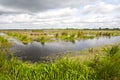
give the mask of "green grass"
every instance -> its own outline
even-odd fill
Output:
[[[77,53],[71,53],[71,55],[69,56],[61,57],[63,58],[53,61],[55,62],[43,63],[37,63],[23,62],[15,58],[14,56],[10,59],[7,58],[7,55],[10,44],[5,38],[0,36],[0,80],[120,80],[120,48],[119,44],[108,47],[100,48],[96,49],[92,48],[81,52],[75,56],[72,56]],[[67,41],[71,41],[77,38],[93,38],[93,36],[85,36],[88,34],[101,36],[102,35],[108,36],[113,35],[111,36],[119,35],[119,31],[115,32],[115,31],[78,31],[80,30],[74,31],[66,30],[59,33],[58,33],[54,31],[49,32],[44,35],[44,33],[41,37],[41,35],[38,36],[40,41],[40,42],[44,43],[45,41],[49,40],[49,37],[46,37],[45,35],[54,33],[54,37],[62,39]],[[22,34],[14,32],[16,33],[8,33],[10,37],[11,36],[15,37],[18,39],[23,42],[27,42],[31,41],[32,38],[27,36],[27,34]],[[45,31],[41,31],[41,33],[43,32]],[[74,36],[78,35],[77,36],[77,37]]]
[[[72,29],[67,29],[59,30],[55,29],[57,30],[29,30],[25,31],[27,30],[10,31],[2,31],[8,34],[10,36],[14,37],[24,43],[27,43],[33,41],[37,41],[42,43],[49,42],[57,41],[61,40],[73,42],[73,44],[75,40],[92,39],[96,37],[100,37],[104,36],[108,37],[115,36],[120,36],[120,31],[118,30],[86,30],[74,29],[76,30]],[[43,39],[42,41],[39,39],[42,37],[44,37],[44,41]]]
[[[10,48],[10,43],[7,42],[9,41],[2,36],[0,36],[0,50],[7,50],[8,48],[9,46]]]
[[[17,60],[14,56],[9,60],[8,60],[6,55],[7,51],[6,52],[1,49],[0,50],[0,80],[120,80],[120,60],[120,49],[119,45],[110,47],[109,48],[105,48],[102,52],[102,55],[98,54],[97,50],[94,54],[94,50],[95,49],[90,49],[87,54],[89,54],[89,55],[93,53],[95,56],[91,59],[86,60],[82,61],[81,60],[80,58],[75,58],[77,57],[72,58],[69,56],[64,57],[55,61],[56,62],[44,63],[33,63],[23,62],[19,60]],[[5,40],[6,44],[10,44],[6,41]],[[4,40],[0,41],[0,42],[4,42]],[[2,39],[4,39],[3,37]]]
[[[105,56],[101,56],[97,55],[92,62],[90,62],[88,66],[94,69],[95,72],[96,70],[95,75],[96,73],[96,78],[99,80],[103,79],[104,80],[119,80],[120,78],[119,74],[120,76],[120,63],[119,65],[120,61],[120,49],[118,45],[116,46],[117,45],[113,46],[111,47],[113,48],[108,49],[106,53],[108,54]]]
[[[39,38],[39,40],[43,46],[45,44],[45,40],[46,41],[44,36],[43,36]]]
[[[14,37],[19,40],[25,44],[27,44],[27,43],[32,41],[32,38],[31,38],[27,35],[16,32],[10,32],[12,33],[8,32],[8,36],[10,36]]]
[[[63,35],[59,38],[62,40],[72,42],[74,43],[75,41],[74,35]]]

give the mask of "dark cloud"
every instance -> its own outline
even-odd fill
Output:
[[[4,15],[15,14],[22,14],[24,12],[17,12],[5,11],[0,11],[0,15]]]
[[[35,10],[35,12],[48,10],[49,9],[61,8],[68,7],[75,7],[88,3],[93,2],[98,0],[0,0],[0,5],[5,6],[16,9],[21,9],[21,10],[34,12]]]

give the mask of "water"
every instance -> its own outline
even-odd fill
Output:
[[[1,33],[0,31],[0,36],[6,36],[6,34],[5,33]]]
[[[53,42],[45,43],[43,46],[41,43],[37,42],[28,43],[27,45],[22,44],[21,42],[16,40],[12,38],[9,39],[9,41],[13,41],[15,43],[11,46],[10,50],[13,51],[14,55],[18,57],[24,61],[30,61],[34,62],[43,60],[42,56],[43,57],[48,56],[51,54],[60,54],[70,51],[68,52],[74,51],[78,51],[88,48],[90,48],[103,45],[108,44],[114,43],[116,42],[120,42],[120,36],[115,36],[117,37],[110,37],[112,38],[104,37],[91,39],[85,40],[79,40],[81,41],[76,40],[75,43],[68,42],[62,41],[57,42]]]

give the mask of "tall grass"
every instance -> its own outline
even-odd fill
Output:
[[[13,57],[9,60],[4,56],[1,55],[5,53],[6,52],[0,51],[0,80],[120,80],[120,76],[119,78],[120,72],[120,50],[119,46],[114,46],[111,48],[107,49],[107,52],[105,51],[106,54],[115,54],[111,56],[107,55],[102,55],[104,56],[97,55],[91,60],[82,62],[78,59],[72,59],[69,57],[64,57],[61,59],[54,62],[46,63],[48,64],[42,63],[32,63],[23,62],[19,60],[18,60],[14,57]]]
[[[0,37],[0,80],[120,80],[120,46],[118,45],[112,46],[111,48],[107,48],[103,53],[104,54],[100,55],[96,52],[96,56],[92,59],[87,60],[83,62],[78,58],[79,59],[74,59],[70,57],[64,57],[61,59],[54,62],[47,63],[33,63],[23,62],[19,60],[17,60],[14,56],[9,60],[7,59],[7,55],[9,47],[8,45],[9,45],[8,41],[2,37]],[[64,32],[60,37],[66,40],[70,40],[75,39],[75,35],[72,33],[69,34]],[[12,36],[19,36],[20,38],[20,40],[23,40],[27,41],[27,38],[21,38],[21,36],[20,35],[12,34]],[[40,41],[43,42],[47,39],[44,37],[40,37]],[[81,33],[77,36],[81,37],[83,33]],[[91,48],[90,53],[94,52]],[[94,34],[96,33],[94,32],[93,32]],[[59,37],[58,35],[57,37]],[[7,50],[4,50],[5,49]]]
[[[27,44],[27,43],[32,41],[32,38],[31,38],[27,35],[16,32],[8,32],[8,35],[16,38],[25,44]]]
[[[120,31],[118,30],[98,30],[100,31],[96,30],[83,30],[75,29],[77,30],[71,29],[65,29],[63,30],[37,30],[27,31],[29,30],[25,31],[27,30],[23,31],[3,31],[6,33],[10,36],[14,37],[21,41],[21,42],[26,43],[30,42],[34,40],[35,41],[41,41],[37,38],[44,36],[45,40],[46,38],[45,42],[52,41],[62,40],[66,41],[75,42],[74,40],[87,39],[92,39],[96,37],[107,36],[105,37],[118,36],[120,35]],[[48,35],[53,35],[51,36]]]
[[[92,62],[90,62],[88,66],[92,68],[95,72],[96,78],[95,80],[120,80],[120,75],[119,77],[120,73],[120,63],[119,65],[120,61],[120,49],[118,45],[113,46],[111,47],[113,48],[107,49],[107,55],[105,56],[101,56],[97,55]]]
[[[43,36],[39,38],[39,42],[40,41],[42,45],[44,45],[46,40],[44,36]]]

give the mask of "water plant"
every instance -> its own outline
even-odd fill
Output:
[[[12,30],[14,31],[2,31],[4,32],[8,34],[8,35],[16,38],[17,39],[18,39],[24,43],[27,43],[33,41],[33,40],[38,41],[38,37],[40,36],[44,36],[44,38],[50,41],[65,40],[65,42],[67,38],[68,40],[66,41],[69,41],[69,38],[71,39],[70,41],[73,41],[73,39],[77,40],[84,39],[92,39],[96,37],[100,37],[105,36],[109,37],[114,36],[118,36],[120,35],[120,31],[118,30],[89,30],[73,29],[66,29],[62,30],[57,29],[55,30],[31,30],[19,31],[21,30],[17,31]]]
[[[84,33],[79,31],[77,34],[78,39],[79,38],[84,35]]]
[[[39,39],[39,40],[43,46],[45,44],[45,40],[46,41],[44,36],[41,36]]]
[[[113,53],[115,54],[111,57],[107,55],[104,55],[104,53],[101,57],[100,55],[96,53],[96,55],[92,60],[81,62],[82,61],[78,58],[74,59],[69,57],[69,56],[64,57],[61,59],[57,60],[54,62],[46,63],[48,64],[42,63],[33,63],[23,62],[19,60],[13,56],[9,61],[6,56],[7,55],[2,56],[2,54],[6,53],[4,51],[0,51],[0,80],[120,80],[119,73],[120,75],[120,56],[119,51],[120,53],[120,49],[119,47],[113,47],[106,50],[109,50],[110,54]],[[115,49],[116,48],[118,49]]]
[[[55,35],[55,38],[58,38],[59,36],[59,34],[57,32]]]
[[[6,50],[10,45],[11,44],[7,42],[9,41],[2,36],[0,36],[0,49],[2,50]]]
[[[74,36],[76,35],[72,34],[70,35],[62,35],[60,38],[65,41],[73,42],[74,44],[75,40]]]
[[[11,36],[16,38],[25,44],[32,41],[32,37],[31,39],[28,35],[22,34],[15,32],[9,32],[7,33],[9,37],[10,36]]]
[[[116,46],[109,47],[104,50],[100,51],[100,49],[96,50],[92,48],[87,51],[86,56],[91,55],[92,57],[92,59],[90,59],[82,61],[82,58],[85,58],[85,56],[83,56],[79,58],[73,57],[75,56],[69,57],[68,56],[62,57],[62,58],[46,64],[47,63],[41,63],[39,62],[37,63],[23,62],[19,60],[15,57],[14,56],[10,59],[7,58],[7,55],[9,47],[9,42],[4,37],[0,36],[0,80],[120,80],[120,46],[118,45],[114,45]],[[93,38],[93,36],[90,36],[93,35],[104,36],[115,36],[120,34],[120,32],[118,31],[88,31],[90,30],[83,31],[84,33],[79,32],[75,30],[69,30],[61,31],[61,34],[56,34],[56,35],[53,33],[54,31],[43,33],[44,31],[43,29],[42,32],[39,36],[39,30],[34,32],[38,32],[36,36],[39,37],[39,41],[43,44],[51,38],[51,37],[44,36],[47,34],[52,34],[57,37],[63,40],[68,41],[73,41],[76,39],[76,35],[77,35],[77,39],[80,38],[84,38],[90,39],[88,38]],[[20,41],[27,42],[31,41],[31,37],[27,36],[29,35],[27,34],[15,32],[8,32],[8,36],[12,36],[20,40]],[[87,34],[91,34],[89,37]],[[77,57],[78,57],[82,55],[77,55]],[[74,52],[73,54],[75,54]],[[101,52],[98,52],[99,51]]]

